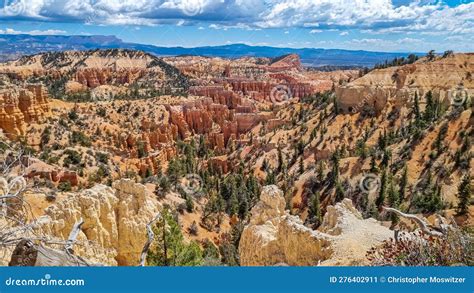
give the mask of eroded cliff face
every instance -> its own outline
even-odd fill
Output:
[[[104,50],[49,52],[30,56],[25,56],[17,60],[0,64],[0,74],[7,74],[14,79],[22,81],[33,79],[48,79],[56,81],[58,85],[64,84],[69,92],[82,91],[96,88],[103,85],[129,85],[133,83],[140,84],[153,84],[157,90],[166,85],[175,88],[183,89],[187,88],[187,79],[177,69],[154,56],[140,51],[121,49],[110,49]]]
[[[76,245],[75,250],[78,255],[95,262],[110,265],[132,266],[139,264],[140,254],[147,239],[146,232],[146,225],[161,209],[161,205],[156,201],[156,197],[146,189],[144,185],[135,183],[127,178],[114,182],[112,187],[98,185],[70,196],[47,208],[44,216],[39,219],[44,230],[50,235],[63,239],[67,239],[72,227],[81,217],[84,221],[78,240],[83,242],[87,241],[88,245]]]
[[[219,58],[189,57],[175,57],[165,59],[166,61],[180,69],[183,73],[191,77],[194,86],[190,88],[190,94],[212,97],[216,103],[225,104],[234,109],[238,99],[244,97],[261,102],[274,102],[278,95],[283,94],[295,98],[300,98],[331,89],[333,84],[343,80],[350,79],[355,72],[351,71],[325,72],[306,70],[302,66],[299,56],[294,54],[290,54],[273,60],[266,58],[242,58],[232,61]]]
[[[305,226],[299,217],[291,215],[285,209],[285,200],[282,192],[276,185],[264,186],[259,203],[252,209],[250,222],[245,228],[242,234],[239,246],[240,261],[242,266],[264,266],[285,264],[293,266],[331,265],[362,265],[366,264],[365,254],[371,247],[394,235],[389,229],[381,225],[374,219],[363,219],[361,215],[354,207],[349,199],[345,199],[334,206],[328,206],[323,222],[318,230],[313,230]]]
[[[40,122],[51,115],[47,91],[42,85],[28,85],[24,88],[20,88],[12,86],[5,89],[0,89],[0,128],[9,135],[15,137],[24,135],[28,124]]]
[[[388,103],[402,105],[410,101],[416,91],[422,97],[428,91],[432,91],[434,96],[438,97],[443,101],[449,103],[450,95],[460,87],[471,95],[474,91],[474,54],[456,54],[443,58],[439,57],[433,61],[429,61],[423,58],[412,64],[401,66],[396,66],[383,69],[374,70],[366,75],[347,84],[336,88],[336,93],[341,110],[346,113],[357,113],[369,109],[374,110],[379,113]]]

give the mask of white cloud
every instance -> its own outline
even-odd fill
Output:
[[[38,30],[24,31],[20,31],[9,28],[7,28],[4,30],[0,29],[0,34],[20,34],[39,35],[53,35],[66,34],[66,31],[60,30],[54,30],[50,29],[46,30]]]
[[[228,0],[108,0],[9,0],[7,6],[0,8],[0,18],[15,20],[34,20],[64,22],[80,22],[92,24],[117,25],[135,25],[180,24],[185,25],[211,23],[221,28],[275,28],[304,27],[310,29],[312,33],[328,30],[360,29],[370,33],[404,33],[417,32],[425,34],[474,34],[474,2],[462,4],[452,8],[441,1],[423,1],[419,0],[403,5],[394,5],[392,0]]]
[[[342,32],[338,35],[343,36],[349,35],[349,32],[345,31],[343,32]]]
[[[323,32],[323,30],[315,29],[311,29],[309,33],[311,34],[315,34]]]
[[[345,41],[344,44],[349,48],[358,49],[362,49],[373,48],[373,50],[390,51],[412,51],[416,48],[422,51],[428,51],[438,45],[423,39],[407,38],[403,38],[394,40],[390,40],[378,38],[364,38],[362,39],[353,39],[349,41]]]

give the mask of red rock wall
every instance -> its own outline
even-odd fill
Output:
[[[12,136],[20,136],[25,135],[27,125],[31,123],[39,123],[46,117],[50,116],[50,110],[47,91],[42,85],[28,85],[26,88],[22,89],[15,88],[2,90],[0,92],[0,127],[3,131]]]

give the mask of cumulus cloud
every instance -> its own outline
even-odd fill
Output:
[[[121,25],[137,25],[180,24],[185,25],[211,23],[219,27],[256,28],[273,28],[306,27],[312,34],[324,30],[336,30],[359,29],[369,33],[406,32],[420,32],[426,34],[442,34],[447,32],[461,34],[474,34],[474,3],[467,3],[451,7],[440,1],[423,1],[419,0],[403,5],[394,5],[393,0],[224,0],[27,0],[5,0],[6,5],[0,8],[0,18],[8,20],[34,20],[60,22],[80,22],[90,24]]]
[[[50,29],[46,30],[38,30],[24,31],[20,31],[9,28],[7,28],[4,30],[0,29],[0,34],[11,34],[9,35],[20,34],[39,35],[54,35],[65,34],[66,32],[67,31],[59,30],[54,30]]]
[[[378,50],[389,51],[398,51],[402,52],[407,51],[411,51],[416,48],[422,52],[435,48],[437,44],[425,39],[407,38],[403,38],[392,40],[385,39],[381,38],[364,38],[360,39],[354,39],[343,42],[349,48],[356,49],[377,48]]]

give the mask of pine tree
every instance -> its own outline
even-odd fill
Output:
[[[193,242],[187,245],[182,234],[181,228],[168,209],[164,209],[162,212],[161,217],[156,223],[153,228],[155,239],[153,244],[147,255],[147,261],[149,265],[158,266],[197,266],[202,264],[202,252],[197,243]]]
[[[378,208],[379,208],[384,204],[386,196],[387,182],[387,174],[385,168],[382,173],[381,179],[381,183],[378,197],[377,198],[375,203],[377,207]]]
[[[246,195],[241,195],[241,196],[239,204],[239,218],[243,220],[245,219],[248,213],[249,207],[248,199],[247,199]]]
[[[147,168],[145,174],[145,176],[143,177],[147,178],[153,176],[153,172],[152,172],[151,168]]]
[[[400,182],[400,191],[399,189],[400,198],[403,199],[405,198],[406,189],[408,184],[408,171],[406,163],[404,168],[402,176]]]
[[[300,156],[299,169],[299,173],[302,174],[304,173],[305,169],[303,156]]]
[[[172,159],[168,164],[167,175],[170,181],[170,183],[176,187],[178,183],[180,176],[181,172],[181,166],[180,162],[176,159]]]
[[[378,173],[378,169],[376,160],[376,156],[374,152],[371,157],[370,166],[370,172],[375,174]]]
[[[343,200],[344,198],[344,190],[340,181],[337,181],[336,185],[335,198],[335,202],[339,202]]]
[[[313,193],[309,200],[308,214],[308,218],[309,216],[311,222],[315,224],[315,226],[317,226],[321,223],[322,219],[320,203],[320,196],[319,192]]]
[[[431,91],[428,91],[425,96],[426,102],[426,106],[424,114],[424,121],[427,122],[431,122],[435,117],[436,107],[435,102],[433,98],[433,95]]]
[[[377,218],[378,216],[378,210],[376,206],[372,201],[368,206],[367,209],[366,213],[368,217]]]
[[[316,139],[317,133],[317,127],[316,127],[314,128],[313,128],[310,134],[310,141],[314,140],[315,137]]]
[[[238,199],[236,193],[237,192],[232,192],[231,196],[229,200],[229,215],[237,215],[239,211],[239,204]]]
[[[317,179],[320,181],[318,182],[323,182],[324,178],[324,169],[323,162],[321,161],[318,162],[317,175]]]
[[[400,197],[399,193],[395,187],[394,183],[393,185],[393,180],[391,177],[388,191],[388,202],[389,206],[396,209],[399,207],[400,201]],[[391,213],[390,217],[391,217],[392,224],[394,224],[398,222],[398,217],[395,213]]]
[[[436,155],[437,157],[441,155],[443,151],[444,147],[444,139],[446,135],[448,128],[447,124],[443,124],[439,129],[436,139],[432,146],[433,147],[436,149]]]
[[[385,148],[383,155],[381,164],[383,168],[389,167],[388,166],[391,158],[391,154],[390,150],[386,149]]]
[[[331,182],[332,184],[336,184],[338,182],[340,171],[340,167],[339,163],[340,157],[339,150],[337,147],[334,153],[333,153],[331,158],[332,164],[333,165]]]
[[[421,113],[420,109],[419,100],[418,92],[415,92],[414,103],[415,122],[415,124],[416,126],[420,126],[421,120]]]
[[[385,128],[383,132],[383,133],[380,134],[378,138],[378,146],[380,150],[385,150],[385,149],[387,145],[387,136]]]
[[[435,189],[434,193],[430,201],[428,212],[435,212],[442,209],[443,207],[442,196],[441,191],[441,187],[439,184]]]
[[[435,58],[436,57],[435,50],[430,50],[427,54],[426,56],[428,60],[429,61],[433,61]]]
[[[457,209],[457,213],[458,215],[462,215],[467,214],[469,207],[470,200],[471,196],[470,174],[466,174],[462,179],[462,180],[458,188],[458,200],[459,198]]]
[[[267,160],[266,159],[265,157],[262,163],[260,170],[261,168],[261,170],[266,172],[268,169],[269,165]]]
[[[278,172],[282,172],[281,171],[283,167],[283,163],[284,164],[282,152],[280,146],[278,146],[278,154],[277,152],[278,158]]]
[[[198,153],[199,157],[205,157],[207,155],[208,151],[205,141],[204,136],[202,135],[200,135],[199,140],[199,146]]]
[[[335,95],[333,99],[334,111],[335,115],[337,115],[341,112],[340,111],[337,99],[336,100],[336,96]]]
[[[193,200],[191,196],[187,195],[185,201],[186,209],[188,213],[192,213],[194,209],[194,204]]]
[[[259,186],[257,178],[251,173],[248,178],[246,182],[247,190],[249,193],[249,199],[252,206],[259,198],[260,193],[259,188]]]
[[[276,183],[276,180],[274,172],[271,170],[270,169],[267,173],[266,179],[265,182],[266,185],[271,185]]]

